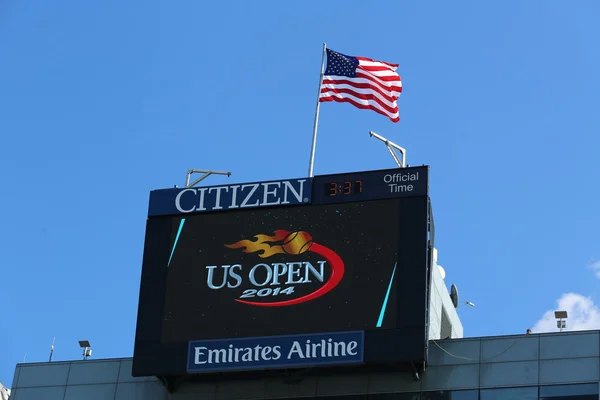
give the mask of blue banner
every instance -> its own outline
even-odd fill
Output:
[[[219,211],[239,209],[247,209],[259,207],[280,206],[307,204],[311,202],[312,179],[307,177],[302,179],[290,179],[286,180],[203,187],[179,188],[154,190],[150,194],[149,209],[148,216],[183,214],[212,211]]]
[[[350,331],[345,332],[296,335],[211,340],[193,341],[189,342],[187,372],[192,373],[243,370],[286,368],[326,365],[342,365],[364,363],[364,331]]]

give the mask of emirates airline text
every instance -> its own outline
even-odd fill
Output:
[[[188,372],[216,371],[252,369],[293,367],[311,365],[336,364],[350,364],[363,362],[363,352],[364,332],[360,331],[343,332],[251,338],[243,339],[223,339],[211,341],[194,341],[189,343],[188,358]]]

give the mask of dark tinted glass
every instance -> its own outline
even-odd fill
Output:
[[[420,400],[423,398],[419,396],[419,393],[388,393],[384,394],[373,394],[369,395],[369,400]]]
[[[538,387],[523,387],[519,388],[510,388],[488,389],[482,389],[480,392],[480,400],[538,400]]]
[[[419,393],[386,393],[384,394],[372,394],[368,395],[364,394],[352,395],[327,396],[323,396],[311,397],[310,400],[420,400]],[[302,398],[307,400],[310,398]]]
[[[540,387],[540,399],[543,400],[597,400],[599,391],[597,382],[592,384],[561,385],[543,386]]]
[[[478,400],[478,390],[462,390],[460,391],[439,391],[423,392],[421,399],[424,400]]]

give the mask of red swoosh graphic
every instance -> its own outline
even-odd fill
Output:
[[[235,299],[235,301],[246,304],[265,307],[275,307],[296,305],[305,302],[313,300],[326,294],[336,287],[342,279],[345,272],[344,264],[341,258],[334,252],[330,249],[314,242],[308,251],[313,252],[322,256],[331,264],[331,276],[327,283],[317,290],[304,296],[295,299],[277,302],[267,303],[253,302],[239,299]]]

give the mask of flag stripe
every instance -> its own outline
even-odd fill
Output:
[[[400,119],[398,113],[391,115],[370,104],[366,103],[358,102],[349,97],[342,98],[335,96],[331,96],[325,97],[320,98],[320,102],[329,102],[334,101],[342,103],[345,102],[349,103],[358,108],[363,109],[369,109],[374,111],[382,115],[386,116],[393,122],[398,122]]]
[[[381,79],[370,74],[362,73],[361,71],[357,71],[356,78],[361,78],[366,79],[370,81],[385,90],[401,92],[401,81],[396,81],[388,82]]]
[[[390,63],[382,61],[376,61],[372,59],[364,57],[356,56],[356,57],[361,63],[363,63],[384,64],[394,69],[394,70],[400,65],[398,64]]]
[[[371,84],[368,80],[357,79],[352,81],[348,80],[340,79],[323,79],[323,85],[328,87],[338,85],[346,87],[346,86],[350,86],[354,87],[358,89],[371,89],[375,91],[385,98],[388,101],[392,102],[398,99],[401,92],[401,87],[394,91],[384,90],[379,87],[379,86]]]
[[[338,90],[336,91],[331,91],[325,92],[320,94],[320,99],[323,98],[335,97],[336,98],[351,98],[355,101],[361,104],[367,104],[372,106],[378,109],[387,116],[391,118],[396,115],[399,111],[397,107],[390,107],[383,104],[376,98],[372,96],[368,95],[351,92],[347,92],[342,90]]]
[[[390,74],[389,74],[385,72],[371,71],[365,70],[358,66],[357,71],[357,75],[359,74],[363,74],[366,76],[371,76],[376,79],[380,81],[389,82],[400,82],[400,78],[399,77],[396,73]]]
[[[371,66],[365,65],[361,63],[358,67],[369,71],[377,71],[386,72],[389,74],[393,74],[396,72],[393,70],[386,66],[378,66],[380,65],[375,66]]]
[[[401,81],[393,84],[387,83],[383,83],[376,78],[370,75],[357,73],[356,78],[343,77],[333,76],[324,76],[323,83],[346,83],[353,82],[359,84],[367,84],[372,87],[376,88],[384,93],[386,93],[391,97],[398,98],[402,91]]]
[[[387,110],[392,113],[398,110],[394,100],[387,100],[380,94],[369,89],[364,89],[349,87],[346,84],[346,87],[342,87],[341,85],[324,85],[321,90],[321,93],[330,93],[347,94],[352,95],[358,98],[365,99],[371,99],[379,103],[381,107]]]
[[[393,122],[399,122],[399,112],[397,101],[402,92],[402,81],[396,70],[399,65],[381,61],[377,61],[366,57],[349,56],[327,49],[327,67],[322,81],[319,102],[345,102],[361,109],[370,109],[389,118]]]

